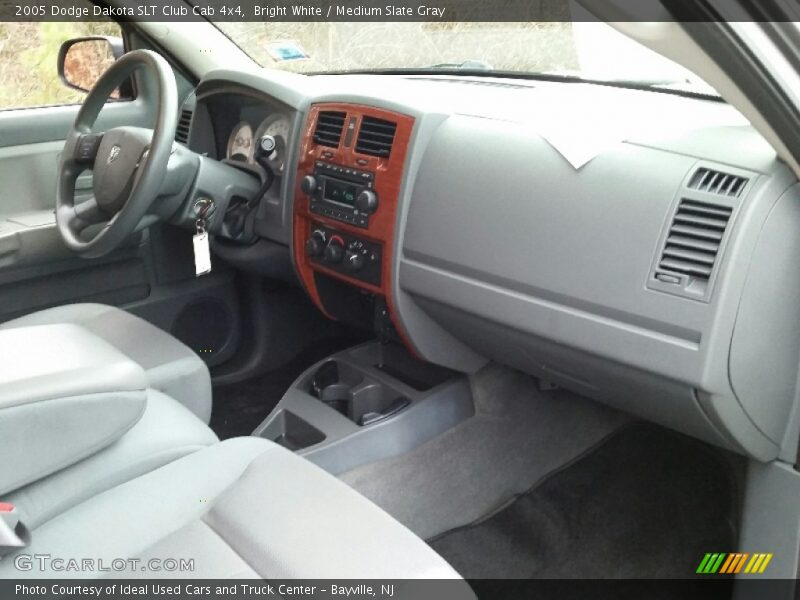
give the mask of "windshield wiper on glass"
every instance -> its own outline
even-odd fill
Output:
[[[468,59],[459,63],[440,63],[424,67],[424,69],[444,69],[467,70],[471,71],[475,70],[482,71],[494,71],[493,67],[486,61],[475,59]]]

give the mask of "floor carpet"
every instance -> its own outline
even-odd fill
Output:
[[[623,429],[595,449],[549,477],[499,511],[471,525],[455,529],[428,541],[466,578],[691,578],[706,552],[727,551],[736,548],[737,488],[729,456],[693,439],[651,424],[635,423]]]
[[[453,528],[468,524],[501,507],[528,489],[543,477],[579,456],[628,422],[628,417],[601,405],[560,390],[540,391],[531,377],[494,364],[470,379],[476,414],[452,429],[406,454],[365,465],[340,475],[341,479],[377,504],[419,536],[426,539]]]

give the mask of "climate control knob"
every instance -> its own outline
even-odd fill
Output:
[[[325,241],[323,236],[318,233],[314,233],[306,242],[305,246],[307,255],[311,257],[318,257],[322,255],[325,249]]]
[[[360,253],[351,251],[348,250],[345,257],[345,265],[348,270],[355,272],[359,271],[364,268],[365,264],[365,260],[364,256]]]
[[[378,207],[378,199],[376,194],[371,190],[366,189],[361,191],[357,197],[355,202],[355,206],[360,212],[369,213],[374,213]]]
[[[315,191],[317,187],[317,183],[316,178],[312,175],[306,175],[301,181],[301,189],[303,193],[311,197]]]
[[[344,246],[340,238],[334,237],[329,242],[325,248],[324,253],[324,260],[331,264],[337,264],[341,262],[344,256]]]

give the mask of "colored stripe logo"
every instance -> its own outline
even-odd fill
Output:
[[[702,574],[737,574],[741,573],[750,574],[763,574],[774,555],[771,553],[706,553],[695,573]]]

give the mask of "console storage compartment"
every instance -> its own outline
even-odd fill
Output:
[[[356,350],[353,354],[356,360],[362,359],[373,367],[417,391],[425,392],[443,383],[454,376],[453,371],[417,359],[412,356],[402,347],[394,344],[379,345],[377,353],[367,346]]]
[[[319,443],[325,439],[325,435],[320,431],[295,414],[288,410],[281,410],[264,430],[261,435],[291,450],[298,450]]]

